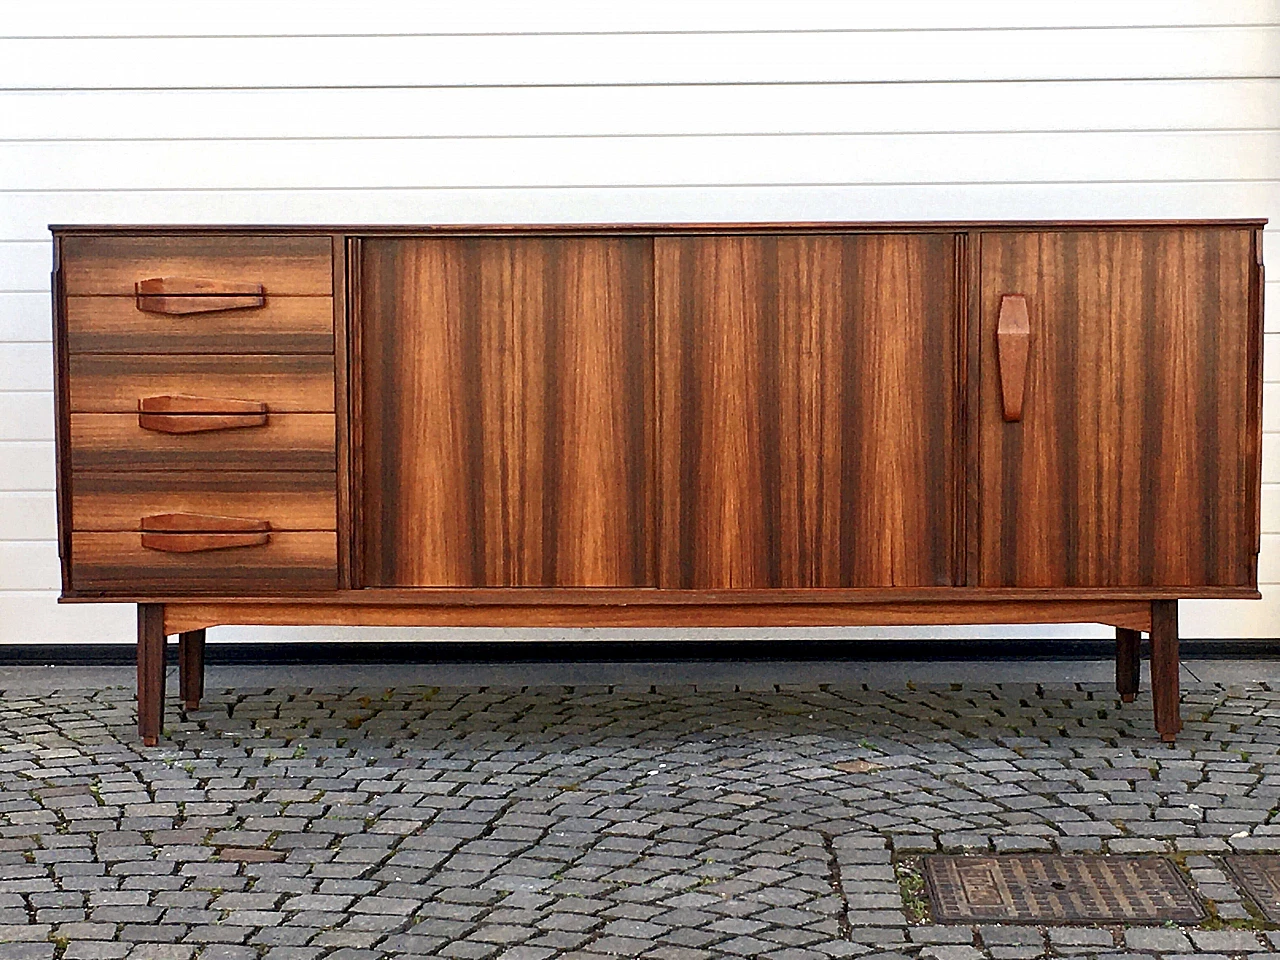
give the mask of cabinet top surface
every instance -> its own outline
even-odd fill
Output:
[[[1002,220],[940,221],[805,221],[686,223],[563,223],[350,225],[338,224],[51,224],[48,229],[56,235],[70,234],[138,235],[196,233],[305,234],[328,233],[370,235],[501,233],[552,233],[569,235],[587,233],[746,233],[766,231],[831,232],[865,231],[871,232],[999,230],[1130,229],[1216,227],[1259,228],[1267,223],[1267,218],[1230,218],[1220,219]]]

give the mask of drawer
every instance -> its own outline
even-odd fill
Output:
[[[69,357],[70,411],[75,412],[137,412],[140,399],[161,395],[193,395],[202,397],[258,401],[266,404],[268,412],[332,412],[334,408],[334,357],[320,354],[264,355],[109,355],[87,354]]]
[[[210,353],[215,354],[296,353],[334,353],[333,299],[326,297],[266,297],[262,307],[181,314],[156,313],[140,309],[135,297],[68,296],[65,309],[69,353],[156,354]]]
[[[267,298],[280,295],[307,296],[332,296],[332,244],[329,236],[255,236],[222,234],[214,235],[124,236],[75,236],[63,238],[61,251],[64,290],[67,296],[100,295],[136,296],[136,285],[145,280],[174,277],[197,278],[223,284],[260,286]]]
[[[336,474],[322,472],[278,471],[250,473],[209,472],[132,471],[125,473],[77,472],[72,480],[72,526],[75,531],[137,531],[142,517],[175,513],[265,519],[273,530],[334,530],[336,526]]]
[[[175,470],[334,471],[336,467],[335,415],[331,414],[285,413],[267,415],[265,424],[245,427],[192,433],[165,433],[141,428],[138,413],[74,413],[70,415],[71,468],[76,472],[86,469],[121,471],[156,469]]]
[[[191,552],[170,552],[144,548],[140,532],[77,532],[72,534],[71,583],[76,591],[106,591],[136,595],[147,593],[182,594],[191,592],[257,594],[285,591],[337,589],[337,534],[331,531],[271,532],[262,544]]]

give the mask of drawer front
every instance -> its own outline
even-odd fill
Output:
[[[74,413],[70,415],[70,442],[73,473],[88,469],[120,471],[156,469],[173,470],[216,470],[334,471],[336,467],[335,415],[331,414],[286,413],[268,416],[265,425],[195,433],[163,433],[141,428],[136,413]]]
[[[69,357],[70,408],[73,413],[102,412],[137,412],[140,399],[160,395],[193,395],[203,397],[260,401],[267,404],[268,412],[332,412],[334,408],[334,363],[332,355],[314,354],[286,355],[201,355],[193,356],[153,355],[149,356],[88,354]]]
[[[279,471],[257,473],[136,471],[127,473],[81,472],[75,475],[72,486],[72,517],[76,531],[137,531],[142,517],[175,513],[249,518],[268,521],[272,530],[299,531],[336,529],[336,474],[323,472]]]
[[[137,283],[150,279],[169,277],[188,277],[235,284],[260,284],[266,296],[332,296],[332,243],[328,236],[301,236],[171,235],[138,237],[116,236],[105,237],[81,236],[65,237],[62,242],[62,264],[65,293],[69,296],[94,295],[135,296]]]
[[[71,578],[75,590],[182,595],[191,592],[260,594],[296,590],[333,590],[337,584],[337,538],[333,531],[271,532],[263,544],[192,552],[169,552],[143,547],[141,532],[124,532],[73,532]]]
[[[206,353],[211,354],[297,353],[332,354],[334,350],[333,299],[326,297],[267,297],[262,307],[176,315],[140,310],[135,297],[75,296],[67,298],[65,312],[69,353],[152,354]]]

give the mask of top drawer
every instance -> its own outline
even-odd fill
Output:
[[[69,236],[62,241],[63,282],[66,295],[135,295],[137,282],[162,277],[190,277],[237,283],[261,284],[266,296],[328,296],[332,294],[332,246],[329,236],[240,236],[224,235],[209,236],[178,235],[134,237],[124,236]]]

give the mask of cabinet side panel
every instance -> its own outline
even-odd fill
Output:
[[[368,239],[362,243],[361,293],[364,445],[364,584],[371,586],[632,586],[653,584],[648,440],[651,418],[651,247],[648,238],[462,238],[458,239]]]
[[[951,583],[952,481],[954,466],[954,237],[927,235],[658,238],[655,244],[661,586],[677,588],[738,588],[930,585]]]
[[[52,330],[54,381],[54,419],[56,470],[56,492],[57,530],[62,589],[64,595],[72,594],[72,557],[71,532],[73,524],[69,422],[69,393],[66,301],[62,263],[62,237],[55,235],[53,239],[53,264],[51,274]]]
[[[982,244],[982,405],[979,413],[982,450],[981,585],[1036,586],[1249,585],[1253,577],[1249,485],[1250,421],[1249,234],[1239,228],[987,234]],[[1002,422],[995,330],[1001,299],[1006,293],[1026,295],[1031,328],[1030,362],[1022,421]]]

